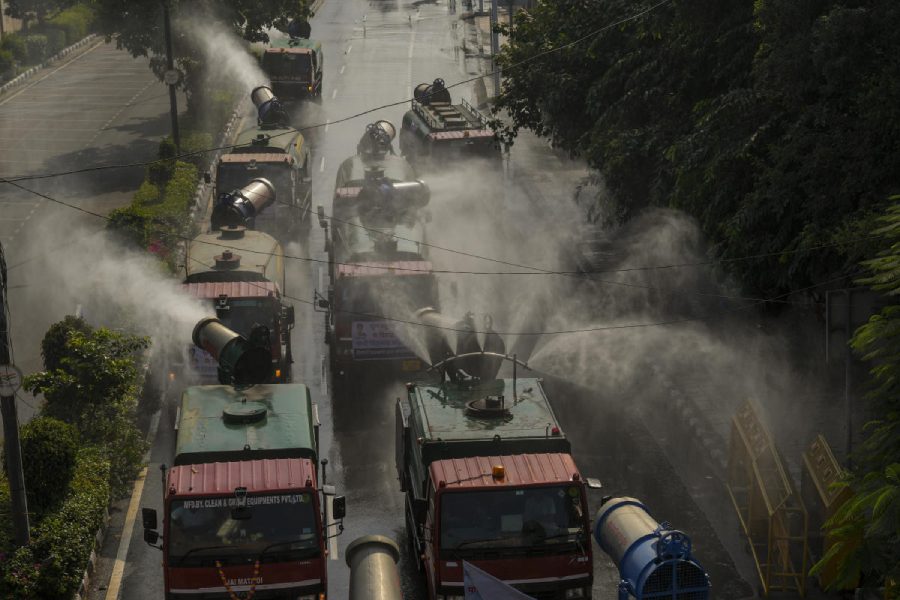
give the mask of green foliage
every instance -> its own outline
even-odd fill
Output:
[[[23,599],[70,598],[78,590],[84,570],[95,542],[95,534],[103,522],[110,497],[110,465],[103,452],[95,448],[85,447],[78,452],[74,474],[66,492],[66,499],[58,511],[44,519],[32,532],[32,544],[18,549],[0,563],[1,578],[0,589],[4,597]]]
[[[15,65],[15,60],[13,55],[9,50],[0,49],[0,77],[8,73],[12,70]]]
[[[38,34],[27,35],[25,41],[27,52],[27,62],[30,64],[38,64],[42,62],[49,56],[48,51],[48,40],[46,35]]]
[[[92,331],[92,327],[82,318],[71,315],[67,315],[63,320],[51,325],[41,342],[41,352],[45,370],[53,371],[59,368],[61,360],[66,354],[66,346],[70,334],[74,331],[85,333]]]
[[[628,0],[562,0],[541,3],[516,15],[514,42],[503,50],[499,61],[507,78],[495,110],[509,115],[509,123],[494,123],[503,137],[510,142],[522,126],[553,139],[556,145],[583,157],[598,171],[629,218],[649,205],[680,208],[697,218],[717,254],[726,259],[774,252],[774,257],[728,262],[728,266],[752,292],[766,295],[799,289],[854,272],[867,247],[848,233],[868,235],[867,226],[899,183],[895,167],[900,157],[900,25],[900,5],[892,0],[866,2],[759,0],[755,3],[675,0],[639,18],[592,35],[608,24],[633,15],[639,10]],[[794,252],[835,243],[830,251]],[[552,48],[565,48],[514,67]]]
[[[7,0],[5,3],[5,13],[9,16],[23,20],[27,29],[29,22],[34,21],[41,23],[59,11],[73,5],[78,0]]]
[[[9,483],[5,474],[5,469],[0,469],[0,575],[2,575],[2,566],[7,555],[15,549],[14,542],[13,521],[12,516]]]
[[[873,365],[871,372],[872,386],[868,397],[877,419],[867,425],[865,440],[856,454],[856,469],[847,482],[854,490],[855,496],[843,505],[826,526],[837,543],[813,570],[818,571],[833,557],[838,557],[839,575],[838,587],[854,582],[861,575],[867,583],[882,584],[886,578],[900,581],[900,304],[895,303],[870,318],[867,324],[858,329],[852,341],[852,347]],[[883,236],[881,253],[863,263],[870,275],[861,282],[894,299],[900,294],[900,196],[893,196],[890,205],[878,221],[881,226],[873,231],[876,235]]]
[[[47,20],[49,24],[58,29],[63,31],[65,35],[66,44],[69,45],[76,43],[88,35],[93,25],[94,15],[89,5],[85,4],[79,4],[62,11],[51,19]]]
[[[45,36],[47,41],[45,50],[44,59],[48,58],[56,54],[66,47],[66,34],[64,30],[47,25],[31,30],[36,33]]]
[[[168,262],[170,267],[174,268],[175,252],[180,242],[191,234],[191,224],[189,216],[193,198],[198,182],[198,170],[194,165],[178,161],[175,165],[171,177],[165,185],[164,193],[160,194],[159,187],[146,180],[139,189],[130,205],[112,212],[107,226],[111,231],[115,231],[136,246],[149,249]]]
[[[21,428],[21,440],[22,458],[29,513],[41,515],[55,509],[64,498],[69,481],[72,477],[79,444],[78,432],[73,426],[54,418],[41,416],[32,420]],[[40,519],[33,518],[35,522]]]
[[[149,346],[149,341],[145,338],[114,332],[103,327],[87,332],[71,331],[66,340],[63,355],[56,369],[29,375],[24,382],[25,389],[35,394],[42,393],[45,399],[44,414],[74,425],[85,442],[103,448],[107,453],[112,466],[110,482],[116,492],[122,491],[140,464],[145,444],[135,424],[136,398],[139,372],[136,363],[137,353]]]
[[[0,50],[2,50],[10,52],[15,61],[22,62],[27,61],[27,50],[25,40],[19,33],[9,33],[4,35],[0,41]]]

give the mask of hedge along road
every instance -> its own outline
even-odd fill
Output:
[[[74,169],[105,163],[145,160],[155,155],[159,139],[170,132],[167,88],[152,75],[146,58],[135,59],[112,44],[98,42],[75,57],[49,67],[25,85],[0,98],[0,177]],[[49,325],[74,311],[81,301],[44,276],[48,263],[65,255],[69,241],[104,228],[104,221],[52,203],[9,185],[0,184],[0,242],[4,246],[9,272],[9,293],[15,363],[27,374],[41,369],[40,340]],[[143,179],[144,168],[131,168],[24,182],[25,187],[103,214],[128,203]],[[21,393],[18,408],[22,423],[33,416],[34,401]],[[90,320],[91,306],[83,306],[86,317]],[[179,107],[187,105],[181,96]]]

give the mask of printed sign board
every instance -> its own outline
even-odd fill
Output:
[[[386,321],[353,321],[352,326],[352,346],[354,359],[360,360],[373,359],[388,359],[413,357],[412,354],[397,337],[390,323]]]

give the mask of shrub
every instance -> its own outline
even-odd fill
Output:
[[[38,64],[44,61],[48,56],[48,39],[46,35],[40,34],[31,34],[25,37],[25,41],[27,60],[28,64]]]
[[[74,330],[83,333],[88,333],[93,329],[83,318],[67,315],[63,320],[51,325],[41,342],[41,352],[45,370],[53,371],[60,367],[60,361],[66,354],[66,345],[70,335]]]
[[[0,565],[3,565],[6,556],[14,550],[14,536],[12,522],[11,500],[8,481],[2,469],[0,469]],[[2,575],[2,567],[0,567],[0,575]]]
[[[12,70],[15,64],[15,60],[13,54],[8,50],[0,48],[0,77],[6,74]]]
[[[63,504],[57,512],[46,517],[32,532],[32,544],[15,551],[2,565],[3,577],[0,589],[6,596],[20,599],[71,598],[78,589],[86,565],[94,546],[96,532],[102,524],[110,498],[110,464],[97,448],[88,447],[80,449],[76,458],[74,473]]]
[[[190,154],[182,159],[196,166],[198,170],[204,167],[208,164],[208,156],[206,152],[200,152],[213,147],[213,137],[211,134],[202,132],[190,132],[182,137],[180,153],[183,155]]]
[[[71,425],[50,417],[37,417],[21,428],[21,442],[23,466],[29,512],[41,515],[58,506],[65,498],[67,486],[72,478],[79,441],[78,431]]]
[[[94,21],[94,14],[90,7],[84,4],[80,4],[63,11],[47,22],[65,33],[66,44],[71,45],[83,39],[90,31]]]
[[[19,62],[25,62],[27,59],[27,51],[25,39],[20,35],[16,33],[8,33],[10,34],[5,34],[0,42],[0,49],[5,50],[10,52],[15,60]]]
[[[46,58],[56,54],[66,47],[66,34],[64,30],[54,27],[47,26],[42,32],[47,38]]]

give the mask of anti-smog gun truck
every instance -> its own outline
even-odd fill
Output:
[[[185,388],[176,419],[176,437],[173,467],[163,469],[164,492],[161,534],[155,509],[143,508],[144,541],[162,549],[166,600],[249,597],[257,599],[321,600],[327,597],[326,540],[342,532],[346,501],[325,484],[324,459],[320,478],[318,458],[318,416],[308,388],[301,384],[268,384],[272,367],[269,353],[223,325],[217,318],[200,320],[193,331],[193,341],[219,361],[221,384]]]

